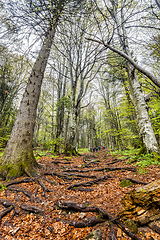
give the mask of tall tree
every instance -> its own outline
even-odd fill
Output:
[[[79,1],[61,0],[43,0],[45,1],[37,0],[34,1],[30,0],[28,1],[19,2],[15,1],[7,1],[7,2],[9,8],[8,12],[9,20],[15,21],[15,24],[20,27],[22,24],[27,30],[32,27],[32,29],[39,34],[41,33],[43,36],[43,42],[37,58],[32,69],[20,106],[17,116],[10,138],[8,142],[3,156],[0,161],[0,175],[4,178],[15,178],[24,174],[25,173],[30,176],[35,176],[37,173],[37,169],[38,165],[33,154],[32,142],[35,124],[36,114],[41,88],[43,78],[53,41],[58,23],[64,9],[66,7],[70,4],[69,9],[74,9],[77,5]]]
[[[108,16],[110,16],[110,20],[112,24],[113,33],[109,42],[105,45],[103,38],[101,41],[97,40],[97,42],[103,44],[106,48],[116,52],[125,58],[126,60],[128,76],[130,87],[131,92],[137,117],[138,126],[139,130],[139,134],[144,146],[148,152],[154,152],[159,153],[159,148],[155,136],[147,109],[147,106],[143,96],[141,87],[137,75],[135,68],[140,71],[150,78],[157,86],[160,86],[160,82],[158,78],[154,77],[151,73],[147,71],[142,68],[133,60],[129,46],[129,42],[127,33],[126,28],[126,23],[131,16],[133,15],[133,11],[135,7],[134,1],[120,1],[110,0],[108,5],[105,0],[103,2],[106,8],[108,15],[104,14],[102,8],[99,7],[96,0],[95,0],[96,6],[100,15],[102,16],[105,21],[105,23],[109,24]],[[113,47],[108,44],[113,41],[114,34],[118,35],[121,51]],[[127,12],[129,14],[124,14]],[[107,24],[107,29],[109,27]]]
[[[98,67],[94,72],[94,67],[96,64],[98,58],[97,47],[93,46],[93,43],[86,41],[84,37],[85,32],[88,27],[89,12],[86,18],[84,18],[80,11],[80,13],[73,17],[69,19],[67,26],[61,23],[60,34],[60,39],[57,38],[58,43],[60,42],[57,47],[62,56],[66,58],[67,61],[65,61],[66,67],[68,69],[67,73],[67,77],[70,83],[70,105],[69,126],[68,137],[65,152],[69,152],[72,154],[76,154],[77,151],[76,146],[77,142],[76,139],[78,139],[79,117],[81,110],[81,104],[82,100],[86,94],[88,89],[89,85],[93,80],[95,76],[98,71]]]

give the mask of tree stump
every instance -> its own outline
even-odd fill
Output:
[[[127,221],[125,220],[129,219],[133,220],[137,225],[145,225],[160,219],[160,180],[155,180],[157,181],[151,182],[151,183],[141,187],[139,187],[130,192],[126,194],[122,200],[122,205],[123,207],[119,214],[119,216],[122,221]]]

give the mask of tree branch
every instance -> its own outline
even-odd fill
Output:
[[[113,47],[108,44],[105,44],[105,43],[101,41],[96,39],[86,38],[88,40],[96,42],[103,45],[107,48],[108,48],[112,51],[118,54],[130,62],[135,68],[136,69],[142,73],[150,79],[154,84],[160,88],[160,80],[151,74],[151,73],[144,69],[140,66],[131,58],[126,54],[123,52]]]

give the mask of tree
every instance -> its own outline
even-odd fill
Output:
[[[79,118],[81,110],[81,104],[82,100],[86,94],[90,83],[92,82],[98,71],[99,67],[95,70],[95,66],[98,58],[97,47],[93,46],[93,43],[86,41],[84,37],[85,32],[88,27],[89,12],[86,18],[84,18],[80,11],[80,13],[73,17],[69,19],[67,26],[62,23],[59,28],[60,34],[57,34],[57,42],[58,42],[57,46],[55,41],[55,46],[61,54],[66,61],[60,59],[62,65],[63,61],[68,72],[65,73],[61,72],[62,77],[63,76],[67,75],[67,81],[69,82],[70,98],[69,128],[65,150],[66,153],[75,154],[77,153],[77,149],[79,122]],[[60,71],[57,65],[57,72]],[[93,30],[90,27],[89,31]]]
[[[67,4],[71,4],[72,11],[79,1],[69,1],[65,0],[53,1],[46,0],[42,1],[40,0],[32,1],[28,1],[20,2],[16,3],[12,1],[7,2],[9,7],[10,7],[11,11],[8,10],[9,20],[15,21],[15,23],[20,27],[23,23],[27,30],[31,27],[38,33],[43,34],[43,42],[37,58],[32,69],[23,97],[21,101],[19,110],[17,116],[10,138],[8,142],[3,156],[0,161],[0,175],[4,178],[15,178],[24,174],[24,173],[30,176],[34,176],[37,175],[37,169],[38,165],[33,154],[32,142],[35,124],[37,107],[39,99],[43,77],[49,56],[58,23],[64,9],[64,8],[68,6]],[[28,26],[29,22],[31,26]]]
[[[107,19],[109,15],[113,25],[113,33],[109,43],[105,43],[104,40],[98,41],[100,40],[94,40],[102,44],[107,48],[117,53],[126,59],[128,78],[131,92],[137,117],[137,121],[139,130],[139,135],[142,141],[142,143],[147,152],[159,153],[159,149],[151,123],[151,121],[147,110],[147,106],[143,96],[141,87],[137,76],[136,69],[142,72],[147,76],[160,88],[160,82],[158,78],[154,76],[149,72],[140,67],[132,58],[129,46],[128,36],[126,30],[126,23],[131,15],[129,9],[134,6],[134,1],[123,1],[119,2],[110,0],[108,5],[103,1],[106,7],[105,12],[107,9],[107,16],[103,13],[102,8],[98,7],[97,1],[95,1],[98,11],[107,23],[108,24]],[[119,38],[119,42],[121,50],[119,50],[111,46],[110,43],[113,39],[115,32]],[[126,16],[123,12],[128,10],[130,16]]]
[[[16,101],[18,99],[19,95],[19,91],[24,87],[25,81],[27,77],[28,65],[26,59],[21,56],[19,56],[10,51],[6,48],[2,46],[0,46],[0,59],[1,63],[0,72],[0,145],[1,147],[5,147],[13,126],[16,116],[17,112]]]

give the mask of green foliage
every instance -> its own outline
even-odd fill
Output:
[[[0,185],[0,191],[4,191],[6,189],[6,185],[5,187],[1,182]]]
[[[78,152],[81,154],[89,152],[89,149],[87,148],[81,148],[77,150],[79,151]]]
[[[158,166],[160,166],[160,162],[154,158],[153,154],[144,154],[146,155],[142,154],[141,156],[138,156],[138,161],[136,165],[143,168],[150,166],[154,164]]]
[[[150,154],[143,154],[139,155],[139,149],[130,149],[132,150],[119,151],[115,151],[113,154],[111,151],[112,156],[117,157],[120,159],[124,159],[128,158],[129,160],[127,162],[128,164],[132,164],[136,162],[136,166],[138,166],[138,170],[139,174],[143,174],[146,173],[146,169],[147,167],[155,164],[155,165],[160,166],[160,163],[159,158],[155,157],[154,153]]]
[[[0,158],[3,154],[3,152],[0,152]]]

